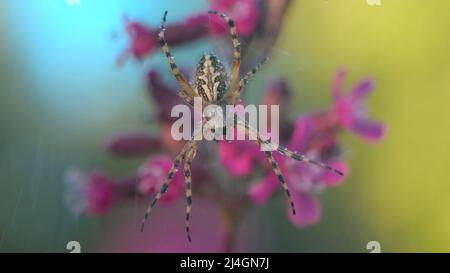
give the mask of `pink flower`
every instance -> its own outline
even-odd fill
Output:
[[[221,18],[215,15],[209,14],[206,10],[188,17],[183,23],[167,24],[166,39],[170,46],[176,46],[195,41],[210,34],[216,35],[229,35],[228,27],[225,21]],[[141,61],[154,52],[159,46],[158,38],[157,36],[160,30],[159,27],[149,27],[143,24],[129,19],[128,17],[124,16],[125,29],[130,39],[130,45],[118,58],[117,62],[120,66],[127,60],[130,55]],[[253,34],[258,23],[260,13],[257,1],[253,0],[211,0],[210,9],[219,11],[226,14],[234,20],[239,34],[243,36],[249,36]]]
[[[117,198],[116,187],[113,179],[110,177],[98,171],[91,172],[90,174],[86,174],[77,169],[70,169],[66,174],[66,182],[68,185],[68,191],[66,197],[66,201],[76,214],[101,214],[110,210],[115,203]]]
[[[219,157],[221,162],[224,167],[232,176],[239,177],[244,177],[250,175],[254,170],[254,168],[260,160],[265,158],[259,147],[255,141],[247,140],[233,140],[231,141],[223,140],[219,142]],[[236,115],[242,119],[245,119],[244,107],[240,107],[236,109]],[[233,139],[238,139],[238,133],[235,129],[233,132],[234,136]]]
[[[139,22],[128,19],[128,17],[124,16],[125,29],[130,39],[130,46],[118,57],[117,64],[122,65],[128,58],[131,55],[138,60],[141,61],[160,47],[158,38],[158,34],[160,30],[159,26],[155,27],[149,27]],[[194,41],[205,36],[209,33],[206,25],[208,22],[208,16],[205,14],[199,14],[187,19],[184,23],[178,24],[171,24],[167,26],[166,39],[170,46],[175,46]]]
[[[301,228],[311,224],[317,223],[320,218],[321,208],[316,196],[328,187],[339,185],[345,178],[345,176],[340,176],[327,170],[323,169],[282,156],[275,154],[275,158],[278,160],[280,169],[285,177],[290,189],[297,211],[296,215],[293,215],[289,209],[289,218],[297,227]],[[298,119],[297,123],[291,138],[289,148],[307,155],[309,158],[324,162],[333,167],[335,167],[342,171],[347,175],[348,174],[347,165],[335,155],[333,153],[336,148],[337,142],[333,133],[324,136],[322,133],[323,128],[316,125],[321,124],[319,117],[327,117],[323,115],[313,116]],[[275,174],[267,167],[268,174],[258,183],[252,185],[249,189],[249,194],[251,198],[255,203],[262,204],[266,202],[276,191],[280,190],[280,184]]]
[[[225,169],[232,175],[237,177],[241,177],[246,176],[252,173],[256,162],[261,156],[261,152],[255,142],[247,141],[234,141],[230,142],[226,141],[221,141],[219,144],[219,154],[220,160]]]
[[[320,219],[321,215],[321,207],[318,199],[313,195],[302,192],[292,194],[295,204],[298,204],[298,208],[296,213],[294,216],[289,208],[288,212],[289,218],[292,223],[297,227],[302,228],[308,225],[312,225],[317,223]]]
[[[253,0],[210,0],[211,4],[210,6],[212,10],[216,10],[225,14],[234,20],[235,22],[238,33],[242,36],[249,36],[253,34],[256,28],[258,21],[260,17],[260,13],[257,1]],[[217,35],[221,35],[229,33],[228,27],[222,18],[218,17],[214,15],[210,15],[209,17],[211,21],[211,30],[212,34]]]
[[[320,218],[321,210],[317,195],[328,188],[340,185],[348,175],[349,171],[347,165],[341,157],[339,141],[336,134],[343,128],[349,129],[368,139],[378,139],[384,131],[382,123],[376,123],[379,129],[378,134],[370,133],[374,131],[359,130],[358,124],[375,124],[361,114],[365,97],[372,89],[373,83],[369,80],[364,80],[353,89],[349,97],[343,97],[341,89],[345,74],[340,71],[333,87],[333,93],[336,99],[336,103],[331,110],[312,114],[297,119],[290,138],[288,148],[301,153],[312,159],[323,162],[343,172],[345,177],[313,165],[309,165],[274,153],[276,158],[289,186],[298,211],[296,215],[289,214],[290,219],[296,226],[301,227],[316,223]],[[230,174],[237,177],[250,175],[259,167],[264,166],[268,174],[258,183],[251,185],[248,190],[248,194],[255,203],[263,205],[276,191],[280,190],[280,183],[265,160],[257,146],[250,142],[236,141],[229,143],[223,140],[220,144],[220,155],[221,163]],[[282,110],[286,110],[287,102],[289,95],[289,87],[281,80],[272,84],[266,91],[263,102],[267,104],[278,104],[283,105]],[[287,128],[292,123],[286,118],[282,119]]]
[[[158,45],[157,35],[159,30],[155,28],[150,28],[138,22],[131,21],[128,17],[124,16],[125,29],[127,33],[131,40],[129,47],[119,56],[118,61],[119,65],[123,64],[130,54],[138,60],[142,61],[145,57],[153,51]]]
[[[336,74],[332,90],[334,102],[333,112],[337,117],[341,126],[347,128],[364,139],[374,141],[381,139],[385,132],[385,127],[380,122],[369,120],[367,108],[365,104],[365,101],[368,95],[372,92],[374,83],[369,79],[364,79],[352,88],[348,95],[345,95],[343,87],[347,72],[341,68]]]
[[[164,155],[160,155],[158,156],[153,156],[149,159],[140,167],[138,172],[140,179],[138,186],[138,192],[143,195],[148,196],[160,190],[172,165],[173,160],[171,157]],[[184,181],[180,171],[176,173],[167,191],[160,200],[163,202],[171,202],[184,195]]]

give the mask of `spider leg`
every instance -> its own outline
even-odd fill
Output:
[[[333,172],[339,175],[343,176],[344,174],[343,172],[332,167],[322,162],[310,159],[303,155],[296,152],[292,151],[287,148],[282,146],[278,146],[277,151],[281,154],[289,157],[298,161],[302,161],[328,170]]]
[[[217,15],[223,18],[227,23],[229,27],[233,45],[234,51],[233,56],[234,54],[233,68],[232,77],[232,81],[230,85],[230,89],[228,89],[232,91],[235,90],[239,77],[240,66],[241,62],[241,46],[239,41],[235,23],[233,20],[226,15],[217,11],[211,10],[210,9],[209,13]]]
[[[163,194],[167,192],[169,186],[172,181],[175,174],[178,170],[178,168],[181,162],[185,157],[187,152],[192,146],[195,141],[193,139],[184,145],[184,146],[181,152],[176,156],[174,160],[171,168],[169,171],[165,181],[160,190],[156,195],[153,200],[148,207],[145,213],[145,215],[141,223],[141,233],[144,229],[144,226],[147,219],[152,209],[156,204],[162,196]]]
[[[292,151],[285,147],[271,143],[269,140],[262,140],[261,136],[258,131],[250,127],[247,122],[244,121],[236,116],[237,121],[237,125],[244,128],[248,134],[252,135],[262,143],[260,144],[266,145],[273,150],[277,150],[281,154],[287,156],[298,161],[302,161],[328,170],[342,176],[345,175],[341,171],[334,168],[322,162],[310,159],[303,155],[296,152]]]
[[[244,76],[239,82],[239,84],[236,90],[229,90],[232,92],[227,93],[226,97],[225,98],[228,102],[234,105],[237,101],[241,95],[242,91],[248,82],[257,72],[267,60],[269,58],[264,58],[264,59]]]
[[[197,148],[197,144],[195,143],[187,153],[185,162],[184,163],[184,173],[185,183],[186,203],[187,201],[186,210],[186,219],[185,221],[187,238],[189,242],[191,242],[190,223],[190,218],[192,207],[192,189],[191,166],[193,159],[195,156]]]
[[[158,36],[160,45],[164,53],[167,58],[170,65],[171,71],[174,76],[182,87],[184,92],[186,93],[186,95],[193,99],[196,95],[196,94],[185,78],[182,73],[179,69],[174,60],[170,51],[169,47],[165,38],[165,24],[168,11],[165,11],[162,22],[160,31]]]
[[[183,99],[183,101],[189,105],[194,106],[194,100],[190,97],[184,92],[182,91],[178,91],[177,94],[179,97]]]
[[[280,183],[283,188],[288,199],[288,201],[291,207],[292,212],[295,216],[296,213],[295,206],[290,193],[289,188],[285,180],[284,176],[283,176],[276,160],[273,156],[272,152],[268,151],[264,152],[270,164],[272,169],[276,175]],[[261,145],[260,141],[257,142]]]

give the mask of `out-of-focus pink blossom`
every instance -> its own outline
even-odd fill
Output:
[[[315,196],[328,187],[336,186],[343,182],[350,172],[348,166],[341,157],[337,133],[342,129],[347,129],[368,140],[378,140],[384,135],[385,129],[382,123],[373,121],[368,118],[365,100],[373,89],[374,82],[369,79],[364,79],[354,86],[348,95],[344,95],[343,85],[346,77],[346,70],[339,70],[335,77],[332,90],[335,101],[331,110],[318,113],[299,118],[296,123],[288,146],[291,150],[298,151],[312,159],[323,162],[343,172],[344,176],[338,175],[325,169],[299,162],[287,157],[275,156],[290,188],[298,211],[296,215],[289,214],[290,219],[296,226],[301,227],[316,223],[320,217],[320,204]],[[268,200],[271,195],[279,189],[277,177],[270,171],[259,183],[252,185],[249,189],[249,194],[253,201],[260,204]]]
[[[248,36],[253,34],[256,28],[258,21],[260,17],[260,13],[258,4],[256,0],[210,0],[211,6],[210,4],[211,10],[216,10],[225,14],[234,20],[235,22],[238,33],[242,36]],[[225,23],[223,19],[214,15],[210,15],[211,25],[211,30],[212,34],[217,35],[228,34],[229,32],[227,24]]]
[[[209,34],[218,35],[229,35],[228,27],[225,21],[216,15],[208,14],[208,11],[203,11],[189,17],[180,23],[167,24],[166,39],[170,46],[175,46],[195,41],[201,38],[207,37]],[[159,27],[149,27],[139,22],[130,19],[124,15],[125,30],[130,40],[128,48],[118,57],[117,63],[121,65],[131,56],[140,61],[141,61],[154,52],[159,46],[158,37]],[[252,35],[256,28],[260,17],[260,13],[258,4],[256,0],[210,0],[210,9],[219,11],[228,15],[235,21],[238,33],[244,37]]]
[[[381,139],[385,132],[385,128],[381,122],[374,121],[369,118],[365,100],[370,93],[372,92],[374,84],[372,80],[368,79],[364,79],[354,86],[346,96],[344,93],[344,83],[347,74],[346,70],[341,69],[336,74],[333,85],[333,90],[334,104],[333,111],[339,121],[341,126],[347,128],[364,139],[375,141]]]
[[[232,176],[239,177],[243,177],[247,176],[253,172],[255,168],[264,156],[256,142],[251,140],[245,140],[231,141],[223,140],[219,142],[219,157],[221,162],[224,167]],[[239,104],[237,108],[235,108],[237,116],[242,119],[245,119],[245,109],[243,105]],[[237,130],[233,130],[234,139],[238,139],[238,134]]]
[[[147,200],[151,195],[160,190],[163,183],[172,164],[172,158],[165,155],[153,155],[138,169],[138,174],[130,177],[115,179],[105,173],[98,171],[94,171],[87,173],[75,168],[67,170],[65,179],[66,185],[65,201],[75,214],[99,215],[110,211],[120,201],[125,201],[134,200],[138,197]],[[181,173],[177,173],[168,190],[161,200],[164,203],[171,202],[184,195],[184,184]],[[196,176],[201,175],[208,177],[203,168],[193,168],[193,172]]]
[[[119,56],[117,61],[118,65],[122,65],[127,60],[130,55],[139,61],[141,61],[158,49],[160,45],[159,46],[158,34],[160,30],[159,26],[157,27],[149,27],[142,23],[132,20],[125,16],[124,19],[125,28],[130,40],[128,48]],[[194,41],[205,36],[209,33],[207,26],[208,20],[208,16],[205,14],[200,14],[192,16],[182,23],[167,25],[166,38],[167,42],[172,46],[176,46],[182,44]]]
[[[258,204],[262,204],[266,203],[273,194],[275,191],[279,190],[280,185],[277,179],[273,177],[268,175],[264,177],[263,177],[261,181],[259,183],[255,183],[249,187],[249,195],[254,202]]]
[[[77,169],[70,169],[66,175],[66,182],[68,186],[68,191],[66,196],[66,200],[75,213],[80,214],[101,214],[111,209],[117,198],[116,189],[114,181],[112,178],[101,172],[95,171],[89,174],[86,174]]]
[[[160,190],[172,165],[173,159],[165,155],[151,156],[139,169],[138,173],[140,178],[140,181],[138,185],[138,189],[139,193],[146,196],[150,196],[154,193]],[[162,202],[171,202],[184,195],[184,185],[183,178],[180,171],[174,175],[174,177],[168,189],[161,199]]]
[[[89,185],[87,189],[88,203],[87,211],[92,214],[99,214],[109,210],[113,205],[116,199],[115,192],[115,188],[113,182],[110,177],[102,174],[93,174]]]
[[[232,175],[237,177],[241,177],[246,176],[250,174],[254,171],[255,164],[257,160],[261,157],[261,152],[255,142],[247,141],[235,141],[229,142],[224,140],[220,142],[219,147],[219,151],[220,161],[226,170]]]
[[[320,219],[320,205],[315,196],[330,186],[335,186],[339,184],[344,180],[346,176],[340,176],[313,165],[306,164],[284,156],[274,155],[279,162],[279,166],[289,186],[295,204],[298,212],[295,216],[289,213],[291,221],[298,227],[303,227],[310,224],[314,224]],[[304,117],[298,119],[291,138],[289,148],[307,155],[309,158],[324,162],[333,167],[336,167],[348,175],[347,165],[332,153],[335,147],[336,142],[333,134],[323,137],[320,130],[315,125],[316,118],[310,117]],[[259,183],[252,185],[249,189],[249,195],[255,203],[261,204],[268,200],[271,195],[280,189],[280,185],[275,174],[268,167],[268,174]]]
[[[145,57],[153,51],[158,45],[157,35],[159,30],[155,28],[150,28],[138,22],[130,20],[127,16],[124,16],[125,29],[130,39],[129,47],[120,55],[117,61],[119,65],[123,64],[126,59],[131,55],[138,60],[142,61]]]
[[[306,226],[316,224],[320,220],[321,214],[321,208],[320,203],[316,196],[305,192],[295,192],[292,196],[297,209],[295,215],[292,214],[292,210],[288,209],[289,218],[292,223],[299,228],[302,228]]]

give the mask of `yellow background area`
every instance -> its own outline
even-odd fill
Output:
[[[331,103],[330,88],[333,75],[336,69],[344,65],[350,72],[346,85],[350,88],[360,77],[371,76],[376,80],[376,90],[369,99],[371,115],[376,119],[384,121],[388,128],[387,136],[380,143],[368,144],[346,133],[343,138],[351,168],[351,176],[340,188],[332,189],[322,196],[324,203],[322,224],[329,225],[321,230],[327,238],[324,242],[331,238],[358,236],[362,241],[351,243],[351,251],[365,250],[364,242],[373,240],[381,242],[382,251],[450,251],[450,79],[450,36],[449,1],[383,0],[381,6],[369,6],[364,0],[332,1],[306,1],[293,1],[275,57],[273,73],[281,68],[296,90],[296,110],[326,107]],[[349,250],[342,246],[331,246],[331,250]],[[301,234],[299,244],[308,236]],[[310,235],[320,233],[310,230]]]

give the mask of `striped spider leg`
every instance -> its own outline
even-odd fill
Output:
[[[298,161],[303,161],[310,164],[326,169],[335,173],[342,176],[345,175],[341,171],[334,168],[322,162],[310,159],[303,155],[296,152],[292,151],[285,147],[272,143],[268,140],[263,140],[262,137],[257,130],[249,126],[246,122],[239,118],[237,118],[237,126],[243,128],[251,134],[254,138],[259,139],[263,145],[268,145],[272,150],[276,150],[279,153],[294,159]]]
[[[197,142],[194,142],[194,144],[188,152],[187,152],[184,164],[184,175],[185,183],[186,205],[186,217],[185,221],[186,233],[188,241],[191,242],[190,225],[190,218],[192,207],[192,180],[191,165],[194,158],[196,154],[197,148]]]
[[[185,103],[193,107],[194,105],[194,100],[186,94],[186,93],[182,91],[178,91],[177,94]]]
[[[244,76],[239,82],[238,86],[236,90],[230,90],[225,98],[225,100],[229,103],[233,105],[235,105],[240,97],[243,90],[246,85],[253,77],[262,66],[268,59],[269,58],[265,58],[251,70],[244,75]]]
[[[183,147],[181,151],[175,158],[170,169],[166,178],[160,190],[156,195],[153,200],[148,207],[142,220],[141,225],[141,233],[144,229],[145,223],[150,213],[153,208],[163,195],[164,194],[168,191],[169,186],[172,181],[174,176],[177,173],[180,163],[185,160],[186,156],[196,144],[196,142],[193,137],[193,139],[187,142]]]
[[[196,96],[196,94],[178,67],[170,51],[170,49],[165,38],[165,29],[166,31],[165,25],[168,11],[165,11],[160,29],[160,31],[158,35],[160,45],[170,65],[170,68],[173,75],[179,83],[183,89],[183,91],[186,95],[188,97],[192,99]]]
[[[241,59],[241,45],[239,41],[236,26],[234,21],[226,15],[217,11],[211,10],[210,9],[209,13],[214,14],[221,17],[225,20],[228,25],[230,32],[231,37],[234,51],[233,56],[234,57],[233,64],[232,81],[229,88],[229,92],[228,93],[234,92],[235,89],[239,78]]]
[[[238,84],[241,59],[241,46],[238,37],[235,22],[230,18],[226,15],[217,11],[210,10],[209,13],[217,15],[223,18],[227,23],[229,27],[233,45],[234,51],[234,55],[232,81],[228,91],[225,97],[225,101],[230,103],[234,105],[239,97],[243,89],[247,83],[260,68],[267,59],[268,58],[264,58],[263,61],[245,75]]]

